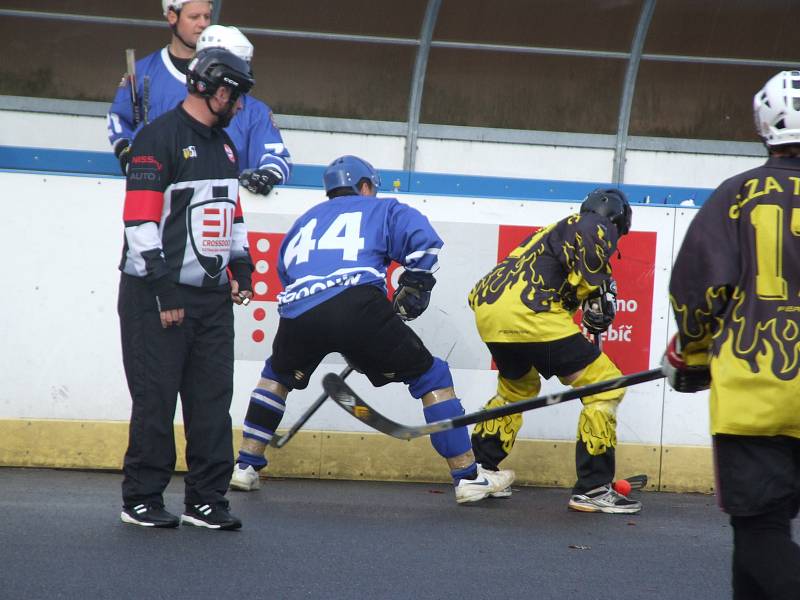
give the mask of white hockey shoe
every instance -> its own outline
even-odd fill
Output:
[[[260,489],[260,480],[258,472],[250,465],[246,466],[238,462],[234,467],[230,483],[230,489],[240,491],[254,491]]]
[[[515,474],[513,470],[488,471],[478,464],[478,476],[475,480],[461,479],[455,487],[456,502],[460,504],[479,501],[495,493],[501,493],[511,486],[515,478]]]

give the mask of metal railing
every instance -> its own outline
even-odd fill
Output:
[[[409,88],[407,120],[405,124],[349,119],[328,119],[316,117],[284,116],[278,120],[290,120],[295,128],[317,129],[316,121],[320,120],[368,133],[396,135],[399,127],[403,127],[405,140],[404,170],[415,171],[417,141],[421,137],[431,137],[434,130],[437,136],[458,135],[453,139],[473,139],[527,143],[543,143],[569,139],[570,145],[584,142],[590,147],[613,148],[614,156],[611,178],[616,184],[624,181],[625,156],[629,148],[671,148],[673,152],[683,147],[692,152],[720,153],[722,147],[742,155],[758,155],[757,144],[703,140],[679,140],[629,136],[628,130],[639,65],[641,61],[675,62],[796,68],[797,62],[756,59],[643,53],[644,42],[654,13],[657,0],[643,0],[642,8],[629,52],[623,52],[501,44],[462,42],[432,39],[442,0],[428,0],[418,38],[333,33],[250,27],[239,27],[247,35],[416,47],[417,51]],[[623,60],[628,62],[620,101],[617,130],[614,136],[594,134],[576,134],[448,126],[419,124],[429,52],[433,48],[451,49]],[[166,28],[164,20],[139,19],[25,10],[0,9],[0,16],[146,27]],[[223,0],[215,0],[212,18],[217,23],[223,10]]]

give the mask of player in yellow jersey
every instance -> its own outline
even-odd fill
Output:
[[[797,516],[800,503],[800,71],[784,71],[770,79],[754,99],[755,125],[770,154],[764,165],[732,177],[720,185],[692,220],[674,266],[669,291],[679,331],[669,344],[663,363],[672,387],[683,393],[710,388],[710,421],[715,460],[719,505],[729,514],[734,534],[733,567],[733,598],[738,599],[795,599],[800,597],[800,547],[791,540],[791,520]]]
[[[491,408],[537,396],[541,388],[540,377],[557,376],[562,383],[577,387],[621,376],[620,371],[598,347],[586,339],[573,319],[576,309],[583,307],[583,324],[589,332],[599,335],[611,325],[616,311],[616,286],[608,260],[616,250],[618,239],[630,230],[632,210],[625,194],[619,189],[595,189],[584,199],[580,211],[533,234],[475,285],[469,295],[479,334],[488,347],[499,371],[496,395],[485,406]],[[642,504],[617,493],[611,486],[615,471],[616,409],[624,394],[623,388],[582,398],[584,406],[579,419],[576,452],[577,479],[568,506],[573,510],[610,513],[637,513]],[[510,452],[522,424],[522,414],[516,414],[477,424],[471,437],[476,458],[485,468],[495,469]],[[491,495],[498,497],[511,495],[510,489]]]

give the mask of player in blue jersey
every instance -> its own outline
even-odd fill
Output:
[[[431,355],[420,339],[404,321],[418,317],[428,306],[442,241],[422,214],[392,198],[376,198],[380,180],[372,165],[357,157],[345,156],[332,161],[322,176],[329,200],[309,209],[289,230],[280,249],[278,271],[284,290],[278,295],[280,321],[273,345],[273,355],[267,359],[257,386],[252,393],[243,428],[243,439],[230,487],[247,491],[259,488],[258,471],[267,465],[264,452],[283,416],[288,391],[308,386],[309,378],[326,355],[339,352],[376,386],[393,382],[404,382],[413,396],[422,400],[426,421],[431,422],[464,414],[447,363]],[[485,471],[475,460],[466,426],[430,435],[435,450],[446,459],[453,478],[457,503],[473,502],[507,489],[514,479],[513,471]],[[386,272],[393,259],[405,268],[391,303],[386,296]]]
[[[218,25],[209,26],[211,15],[211,3],[204,0],[161,0],[164,14],[172,30],[172,39],[168,46],[136,62],[136,86],[137,110],[132,106],[129,78],[123,78],[107,117],[110,142],[124,174],[128,170],[131,143],[141,126],[177,106],[186,96],[186,73],[189,62],[196,51],[212,47],[222,47],[250,63],[253,53],[253,46],[237,28]],[[243,98],[243,108],[226,129],[237,149],[241,168],[240,183],[252,192],[267,195],[275,185],[286,183],[291,173],[291,158],[273,118],[271,109],[261,101],[249,96]]]

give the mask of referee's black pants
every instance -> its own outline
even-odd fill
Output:
[[[229,412],[233,389],[233,312],[228,288],[198,288],[179,286],[184,299],[185,315],[183,325],[162,329],[155,299],[149,288],[141,279],[122,274],[118,302],[124,367],[132,401],[128,448],[124,457],[122,492],[124,506],[155,502],[163,504],[163,492],[174,471],[176,457],[173,425],[178,394],[180,394],[186,438],[186,460],[189,469],[185,479],[185,504],[224,503],[233,467],[232,432]]]

